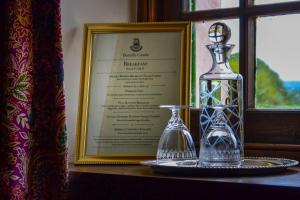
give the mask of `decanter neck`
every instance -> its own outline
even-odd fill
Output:
[[[226,73],[224,74],[234,73],[231,68],[229,64],[229,58],[232,48],[233,50],[234,45],[229,44],[213,43],[215,44],[207,45],[207,47],[211,54],[213,62],[212,67],[209,72],[210,73],[214,73],[219,74]]]

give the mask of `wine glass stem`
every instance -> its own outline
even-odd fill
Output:
[[[179,120],[180,116],[179,115],[179,110],[177,109],[173,109],[175,108],[171,109],[172,113],[172,115],[170,121],[172,123],[173,123]]]

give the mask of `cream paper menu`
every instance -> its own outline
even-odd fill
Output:
[[[161,109],[157,106],[164,104],[179,104],[180,98],[180,32],[151,32],[147,33],[99,33],[93,35],[91,66],[89,102],[87,130],[86,155],[117,156],[155,156],[159,139],[171,115],[170,111]]]

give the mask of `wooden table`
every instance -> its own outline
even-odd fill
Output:
[[[191,177],[169,176],[154,173],[150,167],[137,165],[113,165],[79,166],[69,165],[69,178],[70,182],[69,199],[99,199],[103,200],[114,199],[121,200],[126,199],[130,200],[139,199],[165,199],[169,200],[178,199],[199,199],[210,198],[206,200],[217,199],[253,199],[258,200],[263,199],[278,199],[283,198],[287,200],[295,199],[300,200],[300,167],[290,168],[282,174],[263,176],[237,177]]]

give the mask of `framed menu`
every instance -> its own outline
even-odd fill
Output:
[[[78,115],[76,157],[75,164],[134,164],[143,160],[155,158],[157,146],[161,135],[171,115],[169,111],[160,109],[158,105],[173,104],[189,105],[189,74],[190,46],[190,22],[173,22],[171,23],[140,23],[118,24],[86,24],[84,30],[84,37]],[[188,112],[183,112],[183,118],[188,126]]]

